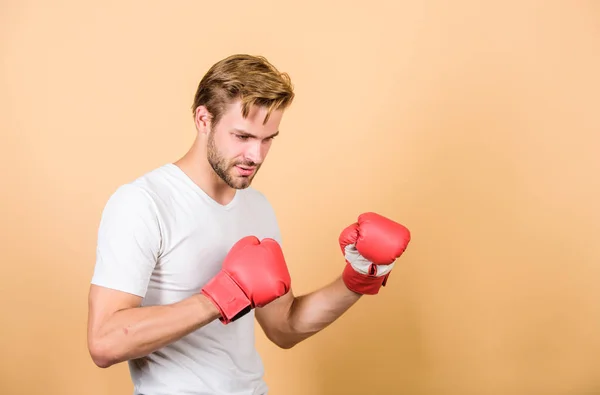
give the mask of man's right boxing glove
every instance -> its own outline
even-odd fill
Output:
[[[385,285],[396,260],[402,255],[411,239],[410,231],[401,224],[375,213],[364,213],[359,216],[357,222],[349,226],[342,231],[339,238],[339,243],[346,260],[346,264],[342,277],[344,282],[349,289],[360,294],[377,294],[381,287]]]
[[[248,236],[239,240],[230,250],[223,263],[221,271],[204,286],[201,292],[217,307],[221,314],[219,320],[225,324],[227,324],[240,318],[256,307],[262,307],[287,293],[291,286],[291,278],[280,246],[275,240],[267,238],[260,241],[256,236]]]

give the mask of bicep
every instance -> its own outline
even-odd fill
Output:
[[[88,319],[89,333],[93,338],[114,313],[120,310],[139,306],[144,296],[159,253],[160,243],[160,230],[156,212],[152,201],[145,191],[131,185],[123,185],[111,196],[103,211],[99,227],[96,254],[96,261],[90,287],[88,301],[89,308]]]
[[[290,289],[286,294],[277,299],[265,306],[255,309],[255,316],[257,321],[265,333],[267,337],[273,340],[274,337],[289,330],[289,314],[291,310],[294,299],[293,291]]]

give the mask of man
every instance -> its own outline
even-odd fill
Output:
[[[254,317],[268,338],[282,348],[288,349],[323,329],[339,317],[365,294],[376,294],[409,242],[410,234],[402,225],[373,213],[365,214],[340,233],[340,246],[346,262],[339,278],[313,293],[297,297],[292,293],[290,277],[281,247],[281,237],[274,212],[266,198],[250,186],[278,133],[282,115],[295,97],[288,75],[279,72],[264,58],[236,54],[222,60],[211,67],[200,83],[195,96],[193,110],[197,138],[187,153],[177,161],[160,167],[117,189],[107,202],[99,226],[96,263],[89,295],[88,347],[93,361],[101,368],[128,361],[136,394],[267,394],[262,362],[254,346]]]

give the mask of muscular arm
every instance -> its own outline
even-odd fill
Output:
[[[265,307],[256,309],[256,318],[269,339],[280,347],[288,349],[324,329],[336,320],[360,299],[361,295],[349,290],[340,277],[327,285],[313,292],[297,297],[293,295],[292,291]]]
[[[403,254],[410,240],[410,231],[402,225],[371,211],[360,215],[357,222],[350,225],[341,232],[339,239],[346,263],[342,275],[331,283],[316,291],[296,298],[291,291],[287,294],[261,309],[257,309],[256,314],[257,319],[269,339],[282,348],[290,348],[327,327],[358,301],[363,294],[375,295],[379,292],[380,287],[384,286],[396,260]]]
[[[91,356],[96,365],[103,368],[131,359],[142,357],[176,340],[209,323],[220,316],[219,312],[213,304],[204,296],[199,294],[170,305],[139,307],[142,299],[138,296],[98,286],[92,284],[89,295],[88,336],[88,348]]]

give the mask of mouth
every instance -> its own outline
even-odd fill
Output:
[[[249,176],[253,174],[255,172],[256,168],[257,167],[249,167],[237,165],[235,167],[240,175],[243,176]]]

